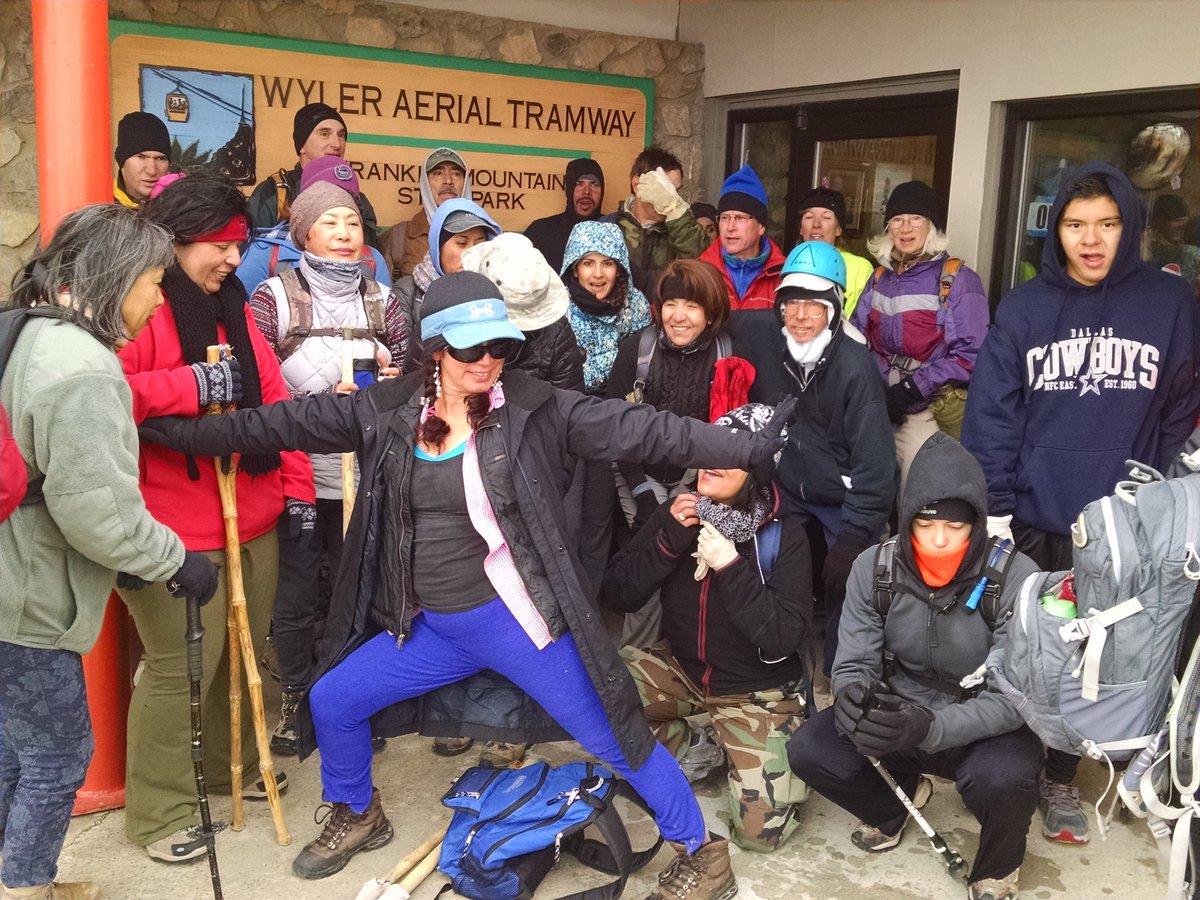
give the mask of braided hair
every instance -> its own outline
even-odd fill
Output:
[[[424,384],[423,405],[429,410],[420,425],[418,435],[420,441],[441,451],[444,443],[450,431],[449,425],[437,414],[435,404],[440,392],[440,361],[432,355],[425,359],[423,366],[425,378]],[[490,410],[490,399],[487,391],[469,394],[466,399],[467,419],[473,432],[480,427]]]

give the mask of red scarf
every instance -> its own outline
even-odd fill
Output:
[[[964,542],[962,546],[953,550],[938,551],[923,548],[913,536],[911,543],[919,574],[926,585],[932,588],[940,588],[950,583],[957,573],[970,545],[970,541]]]

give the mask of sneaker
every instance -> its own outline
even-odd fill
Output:
[[[725,767],[726,761],[724,750],[715,738],[715,733],[710,725],[691,730],[690,742],[684,756],[680,761],[680,766],[689,783],[698,782],[714,772]]]
[[[905,819],[898,831],[893,834],[888,834],[880,829],[861,821],[851,833],[851,840],[854,845],[867,852],[885,852],[899,845],[906,827],[911,817]],[[925,776],[921,776],[912,797],[913,805],[918,809],[924,808],[931,796],[933,788],[932,781]]]
[[[270,678],[277,682],[281,682],[281,668],[279,662],[277,650],[272,636],[268,635],[265,641],[262,653],[258,656],[257,661],[260,668],[267,673]]]
[[[4,887],[0,894],[2,900],[99,900],[101,894],[99,884],[88,882],[58,882],[42,885],[23,887]]]
[[[1019,896],[1019,868],[1004,877],[996,879],[982,879],[970,884],[968,890],[968,900],[1016,900]]]
[[[435,754],[446,757],[456,756],[466,752],[472,747],[475,739],[468,737],[438,737],[434,739],[432,749]]]
[[[268,796],[266,783],[264,778],[260,778],[252,784],[244,788],[242,792],[243,799],[252,800],[267,800]],[[288,786],[288,779],[286,773],[280,771],[275,773],[275,779],[277,789],[280,795],[285,792]]]
[[[318,824],[325,823],[321,835],[307,845],[295,859],[292,866],[293,872],[301,878],[316,879],[327,877],[341,870],[357,852],[382,847],[393,838],[393,828],[383,812],[378,789],[374,789],[369,807],[361,814],[355,815],[347,803],[321,804],[313,818]]]
[[[518,766],[524,759],[528,744],[524,743],[513,743],[493,741],[486,741],[482,747],[477,764],[482,767],[505,768]]]
[[[719,838],[712,838],[693,854],[688,854],[683,843],[668,842],[676,852],[676,857],[658,877],[659,884],[645,900],[727,900],[737,894],[738,888],[731,866],[728,840]]]
[[[380,736],[373,736],[371,740],[372,752],[374,754],[380,754],[385,748],[387,743],[385,738]]]
[[[1078,789],[1073,785],[1066,785],[1047,780],[1042,772],[1038,779],[1039,798],[1038,807],[1043,819],[1043,835],[1053,841],[1071,844],[1086,844],[1089,840],[1089,827],[1087,817],[1080,800]]]
[[[296,756],[298,751],[296,729],[296,715],[302,694],[299,692],[283,691],[279,723],[271,734],[270,749],[272,754],[282,756]]]
[[[153,859],[170,863],[186,862],[200,858],[208,852],[202,826],[195,825],[178,831],[145,846],[146,853]],[[214,835],[226,827],[225,822],[214,822],[212,826]]]

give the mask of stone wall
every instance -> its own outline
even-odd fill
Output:
[[[684,164],[685,196],[695,197],[700,182],[704,55],[701,45],[571,29],[392,3],[383,4],[353,0],[306,0],[302,3],[283,0],[109,0],[110,15],[115,18],[227,30],[550,67],[653,78],[655,82],[654,141],[677,155]],[[38,212],[32,78],[30,13],[27,0],[18,0],[16,22],[0,39],[0,295],[6,292],[14,271],[33,250],[37,237]],[[613,177],[609,189],[613,196],[623,192],[621,181]]]

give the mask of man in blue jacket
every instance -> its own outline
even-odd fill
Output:
[[[1089,162],[1067,176],[1051,209],[1041,274],[1006,294],[977,359],[963,425],[963,445],[979,460],[988,481],[988,531],[1010,538],[1044,570],[1071,568],[1070,526],[1086,504],[1109,493],[1126,473],[1125,460],[1135,459],[1161,469],[1175,457],[1194,425],[1200,400],[1195,300],[1184,281],[1141,261],[1143,210],[1133,185],[1121,171],[1101,162]],[[1086,843],[1089,828],[1073,781],[1079,758],[1049,750],[1040,803],[1046,837],[1069,843]]]

